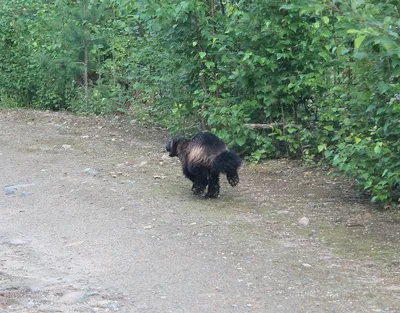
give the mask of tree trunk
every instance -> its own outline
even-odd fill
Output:
[[[85,101],[87,101],[88,95],[88,43],[85,37],[84,55],[84,81],[85,97]],[[85,27],[86,29],[86,26]]]

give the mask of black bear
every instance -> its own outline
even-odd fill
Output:
[[[185,138],[179,138],[171,140],[165,147],[170,157],[178,157],[181,162],[184,175],[193,182],[192,190],[195,195],[202,194],[208,184],[208,190],[205,196],[207,198],[214,198],[218,196],[220,191],[219,178],[220,173],[225,173],[228,181],[231,186],[236,186],[239,182],[238,169],[241,165],[242,161],[238,155],[233,152],[228,150],[224,142],[215,135],[209,132],[204,132],[194,135],[191,139]]]

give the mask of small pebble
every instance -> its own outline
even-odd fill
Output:
[[[86,168],[84,171],[84,172],[89,174],[95,176],[99,174],[99,171],[95,170],[96,169]]]
[[[299,225],[302,226],[308,226],[309,224],[309,219],[306,217],[302,217],[298,222]]]

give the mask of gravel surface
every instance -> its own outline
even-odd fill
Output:
[[[196,313],[251,312],[400,312],[400,213],[395,211],[378,212],[367,200],[356,195],[349,181],[328,176],[323,170],[303,167],[289,160],[272,160],[260,165],[245,164],[240,171],[241,181],[238,187],[232,189],[223,178],[220,198],[207,201],[191,194],[189,181],[182,177],[179,161],[167,157],[163,150],[168,135],[161,129],[134,125],[116,118],[80,117],[65,113],[2,110],[0,117],[0,312],[146,312]]]

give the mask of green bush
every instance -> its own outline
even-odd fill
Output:
[[[138,1],[92,0],[25,1],[5,0],[0,5],[0,87],[1,105],[16,103],[27,106],[56,109],[67,109],[82,113],[106,114],[116,111],[134,115],[136,119],[152,122],[168,127],[172,133],[196,131],[200,129],[212,130],[238,152],[253,162],[265,158],[288,157],[327,164],[344,174],[354,177],[362,191],[371,195],[374,202],[397,203],[400,196],[399,150],[400,126],[400,44],[399,40],[400,7],[397,1],[376,1],[372,0],[340,1],[293,0],[284,2],[275,0],[255,1],[142,0]]]

